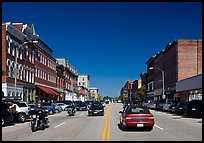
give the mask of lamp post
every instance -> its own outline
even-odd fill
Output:
[[[17,76],[17,47],[16,45],[16,49],[15,62],[15,95],[13,96],[16,96],[16,90]],[[38,43],[38,41],[29,41],[25,42],[19,46],[19,49],[23,46],[28,43]]]
[[[164,88],[164,70],[162,70],[157,67],[151,67],[148,69],[152,70],[150,69],[155,69],[159,70],[162,74],[162,79],[163,83],[162,86],[163,84],[162,88],[163,86],[162,92],[163,96],[162,94],[163,99],[165,99]]]

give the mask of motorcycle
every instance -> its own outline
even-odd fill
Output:
[[[38,110],[40,111],[36,111],[30,112],[31,124],[31,131],[34,132],[38,130],[44,130],[44,129],[49,127],[48,122],[49,122],[48,118],[45,118],[49,115],[48,114],[47,112],[43,110]]]
[[[75,107],[73,106],[68,106],[67,108],[67,112],[69,115],[70,116],[74,116],[76,111]]]

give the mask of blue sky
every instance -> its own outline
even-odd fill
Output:
[[[90,86],[98,88],[101,96],[119,96],[121,88],[127,80],[134,80],[138,79],[141,72],[146,72],[147,68],[145,62],[152,56],[166,47],[166,45],[176,39],[202,39],[202,2],[114,2],[31,2],[2,2],[2,22],[15,22],[30,23],[34,24],[35,31],[44,42],[53,49],[53,56],[56,58],[67,58],[80,74],[90,74]]]

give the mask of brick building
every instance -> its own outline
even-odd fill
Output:
[[[166,46],[165,50],[163,50],[156,55],[152,57],[146,62],[148,71],[147,71],[148,93],[150,96],[150,92],[154,94],[154,99],[161,99],[162,91],[162,75],[160,71],[156,69],[152,71],[148,68],[152,67],[156,67],[164,71],[164,81],[165,92],[166,98],[171,99],[175,99],[174,95],[176,92],[176,82],[199,74],[202,74],[202,40],[176,40]],[[152,87],[153,85],[154,92],[150,91],[150,86]],[[154,83],[152,84],[149,83]]]
[[[35,84],[34,86],[35,80],[35,59],[35,51],[36,45],[31,42],[39,37],[35,34],[34,28],[30,29],[34,31],[33,32],[32,36],[27,35],[25,32],[28,25],[23,25],[23,23],[14,23],[8,22],[2,24],[2,70],[6,73],[2,78],[2,91],[4,92],[4,96],[7,97],[17,97],[21,98],[21,100],[28,102],[34,102],[35,98]]]

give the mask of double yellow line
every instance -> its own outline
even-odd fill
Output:
[[[110,103],[108,106],[108,110],[106,116],[106,120],[104,126],[103,134],[102,137],[102,141],[110,141]]]

